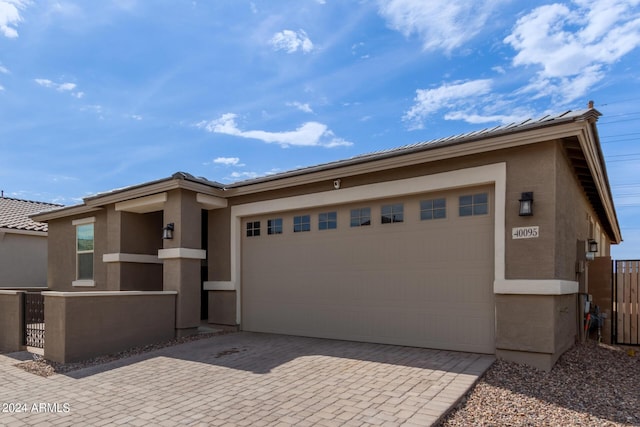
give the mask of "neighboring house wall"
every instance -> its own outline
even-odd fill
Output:
[[[45,287],[47,282],[47,237],[46,233],[30,234],[18,231],[0,229],[0,287]]]

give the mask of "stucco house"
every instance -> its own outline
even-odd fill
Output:
[[[0,196],[0,288],[7,287],[46,287],[47,279],[47,224],[34,221],[29,216],[42,211],[60,207],[60,205],[5,197],[3,192]]]
[[[195,330],[203,320],[244,330],[487,353],[549,369],[563,352],[573,345],[580,331],[582,298],[587,289],[589,258],[609,255],[610,245],[622,241],[596,126],[600,112],[591,108],[382,151],[251,180],[225,185],[182,173],[154,181],[88,197],[82,204],[33,216],[49,225],[49,297],[47,311],[69,310],[73,295],[113,295],[122,291],[169,292],[175,295],[175,329],[179,335]],[[66,305],[55,305],[53,297],[68,298]],[[121,309],[115,317],[126,318],[128,311]]]

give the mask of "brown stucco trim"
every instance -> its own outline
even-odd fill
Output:
[[[584,125],[574,126],[564,123],[564,127],[555,127],[536,129],[526,133],[519,133],[481,139],[440,147],[427,145],[423,146],[417,152],[405,151],[395,152],[373,158],[366,157],[336,162],[335,164],[321,165],[316,167],[293,171],[271,177],[260,178],[244,183],[230,184],[227,188],[227,197],[238,196],[284,188],[288,186],[297,186],[324,180],[376,172],[384,170],[400,168],[413,165],[490,152],[497,150],[565,138],[576,134]]]
[[[181,189],[188,190],[214,196],[224,197],[224,189],[216,187],[216,183],[207,184],[200,182],[196,182],[186,179],[181,175],[176,174],[172,177],[161,180],[126,188],[108,193],[99,194],[85,199],[85,203],[89,206],[102,206],[107,204],[120,202],[129,200],[158,193],[167,192],[172,190]]]
[[[49,211],[42,213],[29,216],[35,221],[42,222],[47,222],[54,219],[64,218],[72,216],[89,214],[95,212],[102,210],[102,207],[90,207],[86,205],[78,205],[51,211]]]

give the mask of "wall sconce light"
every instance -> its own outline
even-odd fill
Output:
[[[173,239],[174,223],[168,223],[163,229],[162,239]]]
[[[341,179],[336,179],[333,181],[334,189],[336,189],[336,190],[341,188]]]
[[[598,244],[596,240],[590,239],[588,241],[588,252],[593,253],[597,253],[598,251]]]
[[[533,216],[533,207],[532,209],[533,202],[533,192],[522,192],[519,201],[520,202],[519,213],[520,216]]]

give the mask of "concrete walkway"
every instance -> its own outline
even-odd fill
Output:
[[[44,378],[26,372],[12,365],[29,356],[26,352],[0,355],[0,426],[63,426],[90,425],[95,427],[116,425],[137,426],[169,426],[184,425],[207,426],[341,426],[427,426],[439,419],[475,382],[494,360],[493,356],[382,345],[254,333],[233,333],[183,344],[97,366]]]

